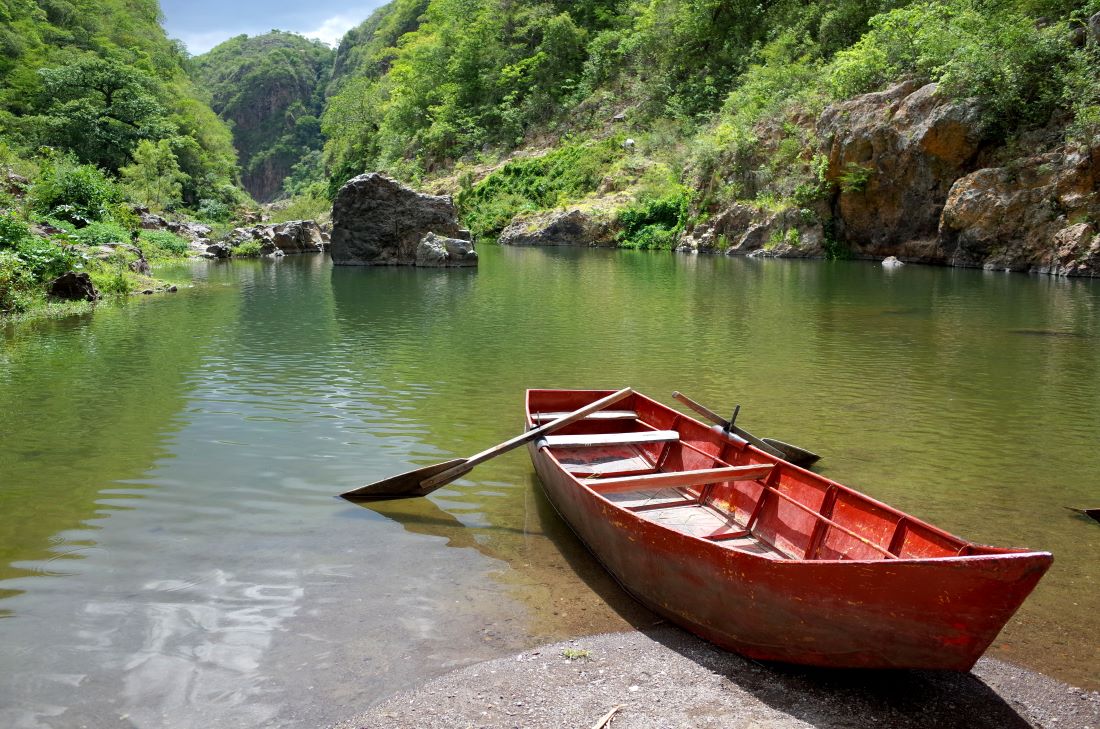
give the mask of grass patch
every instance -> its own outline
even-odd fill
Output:
[[[611,165],[625,154],[617,138],[598,142],[566,144],[542,156],[512,160],[472,187],[461,190],[456,200],[462,218],[468,228],[478,237],[496,237],[517,214],[557,207],[579,199],[596,190]]]

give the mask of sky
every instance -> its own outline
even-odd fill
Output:
[[[275,29],[299,33],[335,46],[346,32],[366,19],[374,9],[384,4],[388,0],[364,0],[360,2],[349,2],[338,0],[160,0],[165,19],[164,24],[169,36],[183,41],[192,55],[198,55],[209,50],[222,41],[240,34],[257,35]]]

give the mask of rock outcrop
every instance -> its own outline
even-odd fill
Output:
[[[614,227],[608,219],[604,219],[577,208],[535,213],[518,217],[504,229],[499,237],[499,243],[503,245],[521,246],[609,246],[615,243]]]
[[[327,247],[329,238],[322,227],[313,220],[305,220],[233,229],[223,242],[228,246],[234,248],[246,242],[253,241],[260,242],[260,255],[276,255],[314,253],[323,252]]]
[[[89,301],[95,301],[99,299],[99,294],[87,273],[78,273],[70,271],[50,282],[47,293],[52,297],[65,300],[74,301],[84,300]]]
[[[461,230],[454,205],[449,196],[435,196],[419,193],[382,174],[370,173],[349,180],[340,190],[334,203],[331,248],[333,262],[338,265],[416,265],[419,244],[428,233],[459,239]]]
[[[824,231],[815,211],[792,208],[777,212],[745,204],[734,204],[704,224],[698,225],[688,234],[683,236],[677,249],[681,252],[724,253],[728,255],[745,255],[785,257],[821,257],[824,253]]]
[[[415,265],[421,267],[472,267],[478,265],[478,256],[471,241],[455,238],[447,238],[429,232],[418,244]]]
[[[937,239],[940,215],[954,181],[971,171],[983,140],[978,109],[973,103],[952,101],[937,92],[937,85],[905,82],[884,91],[859,96],[826,108],[816,124],[828,161],[827,177],[837,191],[833,206],[836,236],[856,253],[877,257],[898,254],[933,260],[940,258]]]
[[[1012,166],[980,169],[955,181],[942,213],[938,242],[952,265],[1016,271],[1034,271],[1067,275],[1100,276],[1100,243],[1094,221],[1100,220],[1100,148],[1090,152],[1076,151],[1048,153],[1025,159]]]

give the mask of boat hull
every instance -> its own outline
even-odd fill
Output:
[[[724,648],[755,659],[842,668],[970,669],[1048,569],[1053,558],[1047,553],[1021,552],[933,559],[843,560],[768,559],[731,549],[661,526],[600,497],[559,466],[548,450],[531,443],[529,453],[549,500],[586,546],[624,588],[657,614]]]

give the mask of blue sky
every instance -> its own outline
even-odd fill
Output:
[[[165,19],[164,25],[170,37],[182,40],[193,55],[201,54],[228,38],[244,33],[250,35],[262,34],[274,29],[296,32],[335,45],[346,31],[363,21],[375,9],[388,0],[365,0],[361,2],[342,2],[338,0],[160,0]]]

